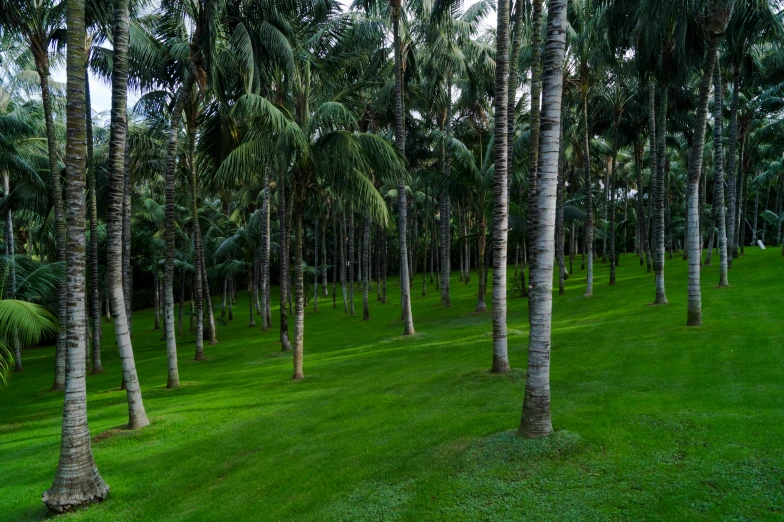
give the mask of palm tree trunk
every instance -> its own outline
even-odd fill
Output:
[[[510,0],[498,0],[497,17],[498,15],[495,90],[494,148],[493,217],[493,292],[492,296],[493,310],[493,358],[491,373],[505,373],[510,371],[507,349],[506,298],[507,247],[508,225],[508,187],[507,180],[508,172],[507,135],[508,129],[507,110],[508,96],[509,10]]]
[[[693,141],[689,157],[688,178],[689,189],[688,212],[687,216],[688,226],[689,269],[688,274],[688,301],[687,326],[701,325],[701,289],[700,285],[701,255],[701,247],[698,194],[704,146],[705,127],[707,122],[708,106],[711,85],[714,79],[714,66],[716,59],[720,35],[714,35],[710,38],[704,66],[703,75],[700,82],[698,104],[696,112]],[[718,208],[717,216],[723,217],[723,207],[724,203],[723,198],[717,199],[714,203]],[[722,240],[720,229],[719,241],[720,249],[723,242],[725,251],[724,258],[724,269],[726,275],[726,237]],[[720,93],[721,89],[720,76],[717,76],[718,95],[720,101]],[[713,165],[717,171],[721,172],[721,163]],[[720,137],[721,117],[716,123],[720,126],[717,130]],[[719,179],[718,183],[720,187],[723,179]]]
[[[611,161],[611,169],[608,175],[607,182],[609,224],[609,239],[608,244],[609,248],[610,268],[610,275],[609,286],[616,286],[616,257],[615,200],[614,186],[616,174],[617,150],[617,146],[615,144]]]
[[[410,281],[407,261],[408,257],[407,246],[407,202],[405,182],[402,177],[398,182],[398,215],[400,266],[400,276],[402,315],[404,330],[403,335],[411,335],[415,333],[410,298]],[[405,158],[405,131],[403,99],[403,53],[400,35],[400,18],[401,0],[390,0],[393,36],[395,87],[394,93],[395,101],[395,142],[403,158]]]
[[[537,171],[537,184],[535,247],[532,246],[533,268],[530,272],[531,290],[529,294],[530,324],[528,363],[522,418],[519,430],[521,436],[532,438],[547,436],[552,432],[549,377],[552,312],[552,290],[555,238],[554,232],[556,191],[560,141],[563,66],[566,42],[566,22],[567,0],[551,0],[549,6],[544,66],[540,153]]]
[[[363,270],[363,320],[370,320],[369,309],[369,303],[368,299],[369,295],[370,277],[370,261],[369,257],[370,251],[370,216],[366,213],[364,221],[364,227],[363,250],[364,248],[363,261],[364,265]]]
[[[348,220],[348,275],[349,279],[348,283],[349,299],[349,314],[353,316],[355,312],[354,307],[354,300],[355,278],[356,271],[355,264],[355,231],[353,205],[349,203]],[[407,266],[407,261],[403,258],[403,264]]]
[[[203,289],[202,264],[204,263],[198,210],[199,206],[198,197],[199,199],[198,179],[194,161],[196,122],[188,120],[188,167],[190,168],[192,224],[194,256],[194,289],[195,307],[196,343],[194,360],[201,361],[206,359],[203,348],[204,324]],[[248,294],[252,302],[253,287],[249,279]]]
[[[538,159],[540,134],[540,102],[542,86],[542,60],[541,56],[542,42],[543,0],[532,0],[531,68],[531,88],[530,133],[528,168],[528,199],[529,209],[536,200]],[[527,222],[528,229],[527,236],[529,241],[533,241],[533,232],[535,228],[535,220],[537,216],[533,212],[529,212]],[[525,297],[527,294],[527,289],[525,285],[525,277],[522,275],[521,279]],[[528,262],[529,280],[532,264]]]
[[[207,314],[209,329],[209,344],[214,345],[218,344],[216,326],[214,318],[214,314],[209,282],[207,274],[204,250],[202,245],[202,265],[201,263],[204,294],[204,300],[207,306]]]
[[[718,227],[718,242],[720,262],[719,270],[720,274],[719,288],[729,286],[728,279],[728,269],[730,260],[728,256],[727,233],[725,212],[722,136],[723,126],[723,86],[720,66],[714,66],[713,78],[714,86],[714,191],[714,206]],[[698,211],[698,218],[702,215]]]
[[[10,263],[7,282],[9,291],[9,295],[13,297],[16,291],[15,251],[14,240],[14,231],[12,210],[9,208],[7,212],[5,240],[6,255],[9,257]],[[14,332],[11,340],[13,352],[14,366],[14,371],[19,372],[23,371],[21,347],[18,335]],[[10,194],[10,181],[8,173],[6,171],[3,175],[4,195],[7,198]]]
[[[303,369],[304,315],[304,285],[303,262],[303,210],[301,198],[296,194],[294,204],[295,234],[294,284],[295,292],[294,344],[293,349],[293,360],[294,370],[293,379],[297,380],[304,378]]]
[[[340,239],[340,247],[341,251],[340,260],[341,265],[340,270],[340,277],[341,287],[344,309],[344,314],[348,314],[347,287],[346,289],[348,263],[347,250],[347,240],[346,213],[345,208],[341,215],[341,225],[340,230],[341,234]]]
[[[174,328],[174,265],[176,249],[175,220],[176,195],[175,190],[175,172],[176,168],[178,136],[183,108],[193,86],[194,78],[190,73],[186,73],[184,80],[178,91],[176,101],[171,115],[164,174],[165,188],[165,238],[166,246],[164,266],[164,321],[166,325],[166,336],[168,369],[167,388],[177,388],[180,384],[179,380],[177,354],[177,343]],[[178,335],[182,335],[182,316],[184,295],[185,279],[183,270],[181,276],[180,311],[179,309]]]
[[[565,240],[564,211],[564,186],[563,163],[563,117],[560,133],[560,147],[557,172],[558,177],[557,181],[556,202],[556,253],[558,265],[559,281],[559,295],[563,295],[565,290],[565,279],[566,275],[565,270],[564,250]]]
[[[728,246],[728,269],[732,267],[732,259],[737,257],[737,236],[735,232],[737,223],[736,218],[737,210],[736,173],[738,142],[738,120],[740,76],[737,67],[733,67],[733,93],[730,108],[728,134],[727,183],[727,211],[726,215]]]
[[[93,332],[92,339],[92,374],[98,374],[103,372],[101,357],[101,342],[102,332],[101,321],[99,275],[98,252],[98,235],[97,228],[98,222],[95,171],[93,157],[94,155],[91,102],[88,72],[85,68],[85,112],[86,126],[87,156],[88,208],[90,223],[90,246],[89,250],[90,278],[90,308]]]
[[[659,91],[658,117],[656,123],[656,163],[653,205],[654,222],[653,227],[654,236],[653,247],[656,296],[653,304],[667,304],[664,279],[665,249],[665,184],[666,122],[668,98],[667,93],[667,85],[661,85]]]
[[[288,292],[288,272],[290,264],[289,247],[290,232],[289,231],[287,217],[287,198],[285,188],[285,172],[281,171],[278,177],[277,190],[278,188],[278,211],[280,244],[279,299],[280,304],[279,308],[280,320],[280,340],[282,347],[282,351],[288,351],[292,349],[288,335],[288,318],[287,314],[286,303]]]
[[[593,233],[594,229],[593,208],[593,201],[591,175],[589,133],[587,88],[588,80],[588,74],[587,67],[583,73],[583,100],[582,113],[584,129],[583,153],[585,184],[585,207],[586,211],[585,226],[585,235],[586,279],[586,290],[584,296],[588,297],[592,296],[593,290],[593,264],[594,256]],[[530,315],[530,304],[529,306],[529,317]]]
[[[157,269],[153,266],[153,279],[154,295],[153,297],[155,314],[154,312],[154,326],[153,330],[160,330],[160,319],[159,296],[159,288],[160,284],[159,279],[159,275]]]
[[[125,226],[127,206],[126,194],[130,192],[129,170],[127,162],[127,106],[129,13],[128,0],[119,0],[115,3],[114,52],[112,83],[112,105],[111,118],[109,188],[110,193],[107,226],[107,277],[114,317],[115,334],[123,369],[123,381],[126,391],[129,413],[129,428],[134,429],[143,427],[149,424],[143,404],[141,391],[136,369],[132,344],[128,309],[129,301],[125,292],[123,272],[125,257],[129,258],[131,252],[123,252],[123,245],[129,251],[129,242],[125,236],[130,234],[130,225]]]
[[[314,308],[314,313],[318,308],[318,295],[319,263],[318,265],[319,257],[319,219],[316,217],[314,225],[314,292],[313,296]]]
[[[387,304],[387,280],[388,260],[387,255],[388,251],[387,238],[387,230],[383,228],[381,242],[382,240],[382,250],[383,254],[382,263],[382,284],[381,288],[382,304]]]
[[[50,174],[52,186],[54,204],[55,228],[56,258],[58,262],[65,264],[66,260],[66,226],[62,195],[63,191],[58,163],[57,145],[55,139],[55,127],[49,83],[49,58],[47,52],[34,53],[37,71],[39,74],[45,120]],[[65,390],[66,357],[67,305],[66,299],[67,289],[65,281],[61,281],[58,285],[57,296],[57,315],[59,326],[55,356],[55,375],[52,390]]]
[[[337,224],[337,209],[334,209],[332,214],[333,244],[333,266],[332,272],[333,276],[332,287],[332,291],[333,309],[337,309],[337,283],[339,276],[339,261],[340,243]]]
[[[178,323],[177,336],[183,336],[183,331],[182,327],[183,323],[183,316],[184,302],[186,281],[185,270],[184,268],[181,269],[180,284],[179,311]],[[169,344],[167,339],[167,355],[171,357],[169,349]],[[175,352],[175,362],[176,360],[176,350]],[[177,382],[179,382],[179,378],[177,376]],[[171,359],[169,363],[171,366]]]
[[[51,511],[60,512],[105,499],[109,489],[99,473],[93,457],[87,415],[86,374],[85,305],[85,219],[86,211],[84,197],[86,187],[85,162],[84,71],[85,7],[84,0],[67,0],[66,13],[68,46],[67,69],[67,131],[66,164],[69,178],[67,196],[69,220],[67,251],[67,326],[66,388],[64,393],[62,434],[58,467],[52,486],[43,493],[43,501]]]
[[[122,217],[122,279],[126,317],[130,339],[133,335],[132,322],[132,291],[133,285],[132,281],[131,254],[131,198],[130,157],[130,150],[126,141],[124,158],[125,164],[123,168]]]
[[[475,312],[485,312],[487,309],[485,298],[486,292],[486,281],[485,274],[486,268],[484,260],[485,260],[486,240],[486,224],[484,218],[480,216],[480,221],[477,232],[478,232],[478,253],[477,264],[478,272],[477,276],[478,294]]]
[[[269,166],[265,166],[264,185],[264,191],[262,207],[262,221],[261,264],[261,290],[262,308],[261,312],[262,318],[262,331],[271,328],[271,325],[267,295],[269,280],[269,229],[270,213],[269,206],[270,202],[269,195]]]

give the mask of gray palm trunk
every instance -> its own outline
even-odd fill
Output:
[[[532,0],[531,68],[531,99],[530,122],[530,139],[528,165],[528,199],[529,203],[536,201],[538,159],[540,134],[540,102],[542,86],[542,67],[541,54],[542,42],[543,0]],[[532,243],[536,216],[534,212],[528,212],[527,221],[528,230],[527,237]],[[521,275],[524,293],[527,297],[527,288],[525,284],[525,276]],[[533,267],[534,258],[528,264],[529,274]]]
[[[293,379],[297,380],[304,378],[303,367],[304,331],[304,310],[305,306],[304,299],[303,244],[303,207],[301,199],[297,194],[294,206],[295,234],[294,273],[295,306],[294,315],[294,331],[293,362],[294,370]]]
[[[314,276],[313,299],[314,312],[318,310],[319,282],[319,263],[318,265],[319,257],[319,221],[316,217],[314,225]]]
[[[585,225],[586,283],[586,290],[584,296],[589,297],[593,295],[593,264],[594,254],[593,235],[594,229],[593,206],[593,199],[591,177],[588,111],[587,86],[583,86],[583,95],[582,114],[584,127],[583,148],[584,155],[583,159],[584,163],[585,191],[585,208],[586,212]],[[585,82],[587,83],[587,71],[584,73],[586,76]],[[531,262],[534,263],[534,255]]]
[[[654,219],[653,230],[654,236],[653,247],[655,282],[656,294],[654,304],[667,304],[664,275],[665,255],[665,233],[666,229],[665,218],[665,200],[666,126],[667,107],[668,105],[667,84],[660,86],[658,94],[658,117],[656,123],[656,170],[653,203],[653,213]]]
[[[688,270],[688,297],[687,326],[701,325],[701,294],[700,279],[702,243],[700,234],[699,213],[699,183],[702,166],[705,130],[708,112],[708,102],[709,98],[720,35],[716,34],[710,37],[704,66],[703,75],[700,81],[698,103],[695,120],[693,141],[689,156],[688,173],[689,194],[687,219],[688,223],[688,247],[689,251]],[[721,201],[715,201],[715,205],[724,206],[723,197]],[[716,164],[714,168],[721,169]]]
[[[264,268],[264,282],[263,291],[264,306],[266,314],[266,321],[270,329],[272,326],[271,300],[271,276],[270,263],[271,223],[271,199],[269,182],[267,178],[265,193],[265,202],[266,207],[265,216],[265,231],[264,246],[266,250],[266,254],[263,258]]]
[[[349,302],[348,306],[349,314],[353,316],[355,312],[354,307],[354,299],[355,277],[356,270],[355,267],[355,232],[353,207],[350,203],[349,207],[348,218],[348,282]],[[404,263],[407,267],[407,263]]]
[[[493,323],[493,358],[491,370],[494,373],[505,373],[510,370],[507,347],[507,329],[506,318],[507,314],[506,291],[508,218],[508,203],[507,166],[508,162],[507,145],[507,114],[509,71],[508,57],[509,47],[509,8],[510,0],[499,0],[497,10],[497,51],[496,56],[494,140],[493,221],[493,279],[492,283]]]
[[[124,301],[129,334],[132,339],[132,274],[130,256],[131,258],[131,191],[130,162],[129,158],[130,150],[126,140],[125,151],[125,163],[123,171],[122,214],[122,280],[124,297]]]
[[[176,246],[176,235],[175,208],[176,204],[175,173],[176,168],[178,136],[183,109],[193,87],[194,79],[190,73],[186,73],[184,80],[178,91],[176,101],[171,116],[164,175],[165,187],[165,241],[166,245],[164,267],[164,320],[165,324],[168,368],[167,388],[176,388],[180,385],[178,369],[177,350],[177,344],[174,326],[174,277]],[[181,276],[182,282],[181,287],[179,329],[181,336],[182,324],[182,303],[184,296],[184,283],[185,279],[183,270]]]
[[[407,203],[405,181],[402,177],[398,182],[398,216],[400,267],[400,278],[402,318],[404,326],[403,335],[411,335],[415,333],[410,298],[410,281],[408,265],[407,238]],[[403,95],[403,66],[402,47],[400,35],[400,18],[401,0],[390,0],[390,5],[392,17],[394,54],[394,64],[395,86],[394,92],[395,104],[395,143],[402,156],[405,160],[405,137]],[[353,301],[352,303],[352,316],[353,314]]]
[[[485,296],[486,294],[486,280],[485,273],[487,268],[485,264],[486,238],[486,225],[483,213],[477,228],[478,236],[477,242],[478,246],[477,267],[477,276],[478,294],[475,312],[482,312],[487,311]]]
[[[564,214],[564,185],[563,162],[563,146],[559,152],[557,172],[556,209],[556,255],[558,264],[559,282],[559,295],[563,295],[565,290],[564,288],[565,282],[565,266],[564,253],[565,237]],[[561,118],[560,135],[560,143],[563,143],[563,118]]]
[[[114,55],[112,81],[112,100],[109,160],[109,195],[107,225],[107,285],[114,316],[115,335],[122,364],[123,380],[127,397],[129,413],[129,428],[134,429],[143,427],[149,424],[145,411],[133,353],[127,307],[128,303],[124,286],[123,267],[123,248],[125,241],[124,235],[125,194],[130,188],[126,187],[127,105],[128,65],[128,33],[129,23],[128,0],[115,2]]]
[[[7,284],[9,288],[9,295],[12,296],[16,293],[16,275],[14,255],[15,255],[13,219],[12,210],[9,208],[7,212],[6,221],[5,241],[6,253],[10,261]],[[14,333],[11,340],[13,352],[14,364],[14,371],[19,372],[23,371],[21,345],[18,336]],[[10,181],[8,173],[6,171],[3,175],[4,195],[7,198],[10,194]]]
[[[614,146],[611,162],[611,167],[607,179],[607,192],[609,197],[607,202],[609,218],[609,237],[608,246],[609,250],[608,254],[610,259],[610,274],[609,285],[612,286],[616,285],[616,243],[615,238],[616,234],[615,225],[615,203],[614,186],[616,173],[617,159],[617,150]]]
[[[344,314],[348,314],[348,306],[346,282],[347,282],[347,268],[348,263],[347,250],[347,239],[346,214],[344,210],[341,216],[341,225],[340,229],[341,233],[340,245],[341,251],[341,259],[340,276],[342,296],[344,308]]]
[[[333,260],[332,275],[333,279],[332,284],[332,293],[333,309],[337,309],[337,284],[339,277],[339,260],[340,244],[337,223],[337,213],[334,209],[332,214],[333,248]]]
[[[292,349],[288,335],[288,317],[286,305],[289,278],[288,274],[289,268],[289,240],[290,236],[287,217],[287,200],[285,188],[285,173],[281,171],[278,178],[277,188],[278,192],[278,211],[280,246],[280,270],[279,274],[280,278],[279,293],[280,335],[281,347],[282,351],[288,351]]]
[[[738,144],[738,119],[740,76],[736,68],[733,68],[733,91],[729,115],[727,173],[727,210],[726,214],[728,245],[728,268],[732,268],[732,259],[737,257],[737,236],[736,232],[737,226],[736,218],[737,212],[736,171]]]
[[[363,320],[370,320],[369,308],[369,304],[370,270],[370,216],[366,213],[364,220],[363,249],[363,268],[362,272],[363,288]]]
[[[55,129],[49,82],[49,60],[47,52],[35,53],[36,67],[39,74],[46,129],[49,165],[54,204],[56,256],[57,261],[65,264],[66,258],[66,226],[62,195],[62,186],[60,174],[58,167],[58,155],[55,134]],[[58,283],[57,300],[57,315],[59,326],[55,356],[55,375],[52,390],[65,390],[66,355],[67,305],[66,300],[67,290],[65,281]]]
[[[566,43],[566,22],[567,0],[551,0],[549,4],[546,41],[544,57],[543,92],[541,118],[541,131],[537,177],[536,221],[535,242],[532,246],[533,268],[530,272],[531,289],[529,293],[530,327],[528,354],[528,366],[522,415],[519,433],[523,437],[533,438],[547,436],[552,432],[550,404],[550,356],[552,313],[552,290],[555,242],[555,213],[560,143],[561,114],[563,79],[563,67]]]
[[[264,190],[262,208],[262,232],[260,269],[261,302],[262,330],[266,330],[272,327],[269,319],[267,295],[267,290],[269,270],[269,180],[268,167],[265,167]]]
[[[93,457],[87,415],[86,376],[86,339],[84,335],[86,324],[85,306],[86,266],[86,241],[85,234],[86,148],[84,106],[84,46],[85,30],[84,19],[85,7],[84,0],[68,0],[66,14],[68,29],[67,81],[68,85],[66,166],[68,174],[68,188],[67,195],[69,224],[66,262],[67,296],[67,349],[61,444],[57,470],[52,486],[42,494],[42,499],[50,511],[60,512],[105,499],[109,489],[99,473]]]
[[[205,255],[202,242],[202,262],[201,266],[204,294],[204,298],[207,308],[207,315],[209,331],[209,344],[214,345],[218,344],[216,326],[214,318],[214,314],[209,282],[206,267]]]
[[[89,253],[90,275],[90,313],[92,320],[92,374],[98,374],[103,372],[101,357],[101,339],[102,335],[101,322],[98,251],[98,234],[97,229],[98,221],[95,170],[93,160],[93,136],[89,76],[85,69],[85,108],[87,155],[87,175],[89,204],[88,209],[90,221],[90,243]]]
[[[189,158],[191,189],[191,203],[194,258],[194,274],[195,320],[195,361],[202,361],[206,359],[203,348],[204,324],[203,291],[202,265],[203,261],[203,256],[200,225],[198,217],[198,199],[199,195],[197,174],[193,159],[193,152],[195,136],[195,122],[189,122]],[[253,291],[252,276],[249,280],[248,294],[249,300],[252,300]],[[252,304],[251,306],[251,320],[252,318]]]
[[[714,203],[715,217],[718,227],[718,245],[720,262],[719,269],[720,280],[718,286],[723,287],[729,286],[728,279],[728,268],[729,264],[727,238],[728,237],[725,214],[722,137],[723,125],[723,86],[721,78],[721,70],[720,66],[714,66],[714,183]],[[702,215],[698,211],[698,216]]]

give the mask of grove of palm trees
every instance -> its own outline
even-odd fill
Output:
[[[781,0],[188,0],[0,0],[0,456],[0,520],[37,520],[56,515],[75,520],[775,520],[784,516],[783,295],[777,291],[784,268],[784,5]]]

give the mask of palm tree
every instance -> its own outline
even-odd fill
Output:
[[[701,297],[700,278],[702,243],[699,221],[699,182],[702,169],[705,130],[707,122],[708,104],[710,90],[714,75],[713,70],[717,58],[719,42],[725,31],[734,7],[734,0],[713,0],[702,18],[704,22],[703,29],[708,43],[702,77],[700,81],[698,104],[694,124],[694,130],[688,165],[688,177],[689,191],[687,220],[688,224],[689,272],[687,326],[694,326],[702,323],[701,312]],[[723,199],[714,201],[715,205],[723,206]],[[721,90],[719,74],[719,91]],[[721,168],[717,164],[715,168]]]
[[[397,182],[398,196],[398,233],[400,264],[400,276],[402,319],[404,326],[403,335],[411,335],[415,334],[410,296],[410,280],[408,266],[407,235],[407,206],[405,178],[401,177]],[[400,24],[402,0],[389,0],[392,24],[394,55],[394,69],[395,87],[394,91],[395,109],[395,143],[400,153],[401,157],[405,158],[405,113],[403,103],[403,51],[401,41]]]
[[[547,436],[552,432],[549,373],[552,312],[552,289],[555,241],[555,206],[558,164],[560,153],[561,106],[563,83],[563,67],[566,43],[566,22],[567,0],[551,0],[549,4],[544,60],[543,91],[541,118],[541,132],[537,173],[536,229],[535,234],[536,242],[532,249],[535,260],[530,278],[529,308],[532,308],[529,339],[528,364],[523,411],[519,432],[521,436],[532,438]]]
[[[727,229],[725,215],[725,204],[724,189],[722,132],[723,128],[723,84],[721,76],[721,68],[717,63],[714,67],[714,126],[713,130],[714,148],[714,214],[718,227],[718,243],[720,259],[719,273],[720,277],[719,286],[724,287],[729,286],[728,279],[728,258]]]
[[[493,240],[493,361],[491,369],[492,373],[505,373],[510,371],[507,348],[506,301],[506,288],[508,217],[508,171],[507,127],[509,56],[509,0],[499,0],[497,10],[497,19],[498,23],[496,41],[497,50],[496,57],[494,135],[494,187]]]
[[[84,97],[84,72],[85,0],[67,0],[68,51],[67,64],[68,87],[66,168],[68,173],[67,200],[69,218],[67,239],[68,315],[67,332],[66,383],[63,410],[63,424],[59,462],[53,485],[43,493],[43,501],[51,511],[63,512],[75,507],[105,499],[109,489],[98,471],[92,453],[87,416],[86,386],[85,297],[85,209],[84,193],[86,184],[85,169],[86,151]]]
[[[49,166],[53,193],[57,257],[58,262],[65,263],[66,255],[66,224],[62,196],[61,165],[58,157],[52,99],[50,88],[50,63],[49,48],[54,39],[61,36],[61,26],[66,2],[51,0],[42,1],[32,0],[21,2],[14,0],[3,0],[0,4],[0,14],[6,26],[24,36],[32,53],[39,78],[45,121],[48,148]],[[65,385],[65,366],[67,313],[66,308],[66,289],[63,282],[59,291],[57,315],[60,328],[58,335],[55,361],[55,375],[52,390],[63,390]]]

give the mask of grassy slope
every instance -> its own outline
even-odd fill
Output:
[[[717,267],[706,268],[703,277],[704,327],[685,328],[686,262],[676,258],[666,265],[669,306],[651,307],[653,281],[630,255],[623,259],[616,288],[607,287],[608,267],[598,263],[595,297],[583,300],[581,278],[569,280],[565,296],[556,296],[552,364],[553,419],[556,435],[544,441],[523,441],[511,435],[519,422],[524,381],[527,312],[525,299],[511,299],[509,312],[511,375],[489,375],[491,329],[490,314],[474,315],[476,276],[468,287],[453,280],[453,308],[442,310],[433,286],[427,298],[420,298],[421,278],[416,279],[413,304],[417,336],[402,339],[396,291],[390,291],[390,305],[371,304],[371,322],[361,322],[361,292],[355,318],[321,299],[319,312],[306,315],[305,381],[291,382],[291,356],[278,353],[277,331],[248,330],[246,294],[239,295],[236,322],[219,329],[220,346],[207,347],[208,361],[192,363],[193,338],[180,339],[180,390],[166,390],[165,348],[148,312],[135,315],[135,350],[151,427],[133,433],[116,429],[128,419],[111,327],[106,328],[103,375],[88,377],[90,425],[98,467],[112,489],[107,502],[67,516],[78,520],[300,520],[719,519],[780,519],[784,514],[784,408],[782,357],[784,293],[780,289],[784,261],[776,249],[749,251],[730,272],[731,289],[716,290]],[[46,392],[52,381],[53,348],[26,351],[26,372],[13,378],[11,388],[0,394],[0,520],[42,519],[45,514],[39,494],[50,485],[58,459],[61,394]]]

